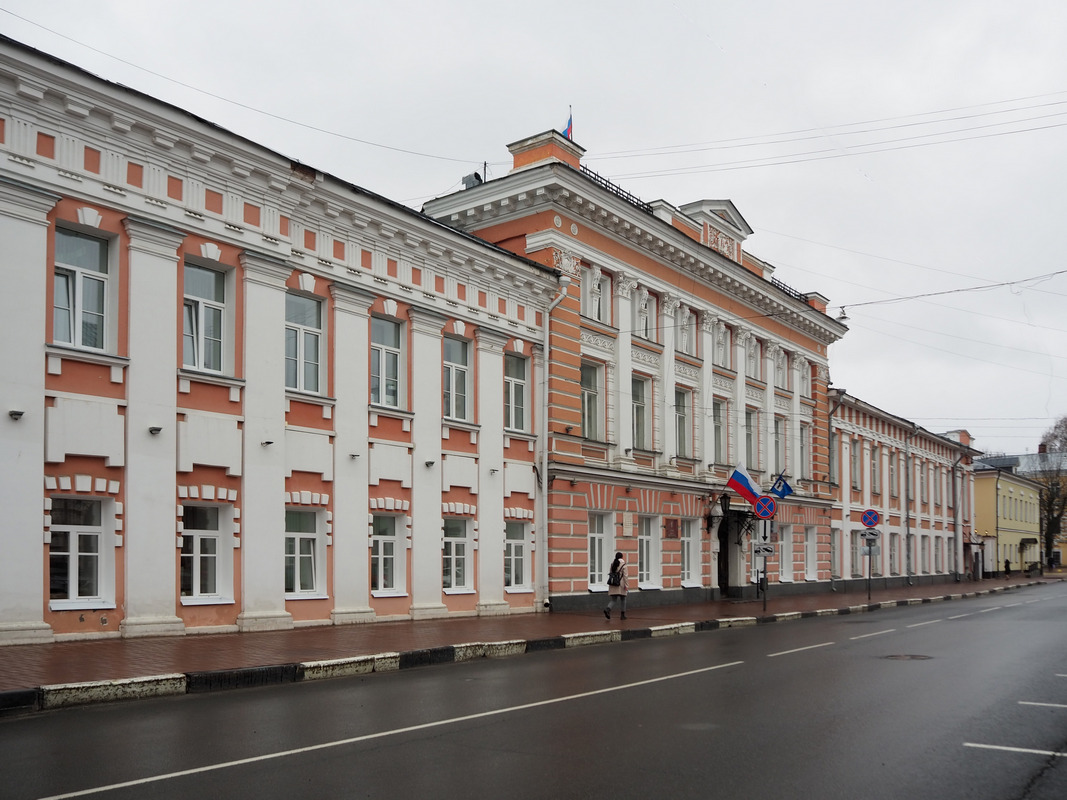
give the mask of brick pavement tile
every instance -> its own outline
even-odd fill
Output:
[[[43,685],[119,679],[165,674],[265,666],[429,649],[448,645],[518,640],[545,640],[570,634],[617,629],[637,629],[726,618],[764,616],[761,599],[628,609],[628,621],[605,620],[600,611],[561,613],[532,613],[504,616],[373,623],[342,626],[307,627],[273,632],[195,635],[138,639],[111,639],[0,647],[0,691],[32,688]],[[872,590],[871,605],[911,598],[930,598],[1030,584],[1029,579],[1017,578]],[[866,591],[775,596],[773,584],[767,602],[767,615],[867,605]]]

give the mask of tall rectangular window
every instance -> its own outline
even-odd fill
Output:
[[[401,325],[395,321],[371,317],[371,403],[392,408],[400,408]]]
[[[898,457],[896,451],[890,451],[889,455],[888,472],[888,476],[890,493],[892,497],[897,497],[899,493],[898,478]]]
[[[829,434],[829,479],[832,484],[837,484],[839,477],[839,438],[836,432],[831,431]]]
[[[832,528],[830,539],[830,564],[832,577],[840,577],[841,573],[841,564],[840,560],[841,554],[841,530],[836,528]]]
[[[799,453],[800,463],[797,472],[799,477],[803,479],[807,479],[811,477],[811,426],[807,424],[800,424],[800,431]]]
[[[677,310],[677,320],[675,340],[675,347],[677,351],[689,355],[696,355],[698,338],[696,325],[697,315],[689,308],[682,306]]]
[[[649,292],[641,286],[634,295],[633,307],[633,322],[634,336],[655,342],[658,338],[657,297]]]
[[[443,361],[442,374],[443,396],[443,416],[448,419],[468,421],[469,371],[469,342],[449,337],[443,339]]]
[[[639,586],[643,584],[658,585],[660,578],[659,570],[660,558],[660,550],[656,527],[656,518],[652,517],[642,516],[637,519],[638,529],[638,578]]]
[[[504,586],[512,588],[521,588],[529,585],[529,568],[527,554],[527,533],[525,524],[516,522],[507,522],[505,529]]]
[[[322,333],[321,304],[318,300],[300,295],[289,293],[286,298],[285,357],[285,384],[287,388],[317,394],[320,390],[320,345]]]
[[[753,409],[746,409],[745,416],[746,467],[751,470],[756,471],[760,469],[758,453],[758,412]]]
[[[928,466],[926,462],[921,462],[919,466],[920,495],[922,503],[927,503],[929,499],[928,486]]]
[[[504,427],[509,430],[524,431],[528,430],[527,408],[527,381],[528,359],[508,353],[505,357],[504,401]]]
[[[773,470],[775,474],[780,474],[786,469],[786,422],[784,418],[780,417],[774,417],[773,442],[773,457],[774,459]]]
[[[65,600],[95,599],[101,596],[101,560],[103,531],[100,501],[77,498],[54,498],[52,502],[49,553],[50,600]]]
[[[219,597],[219,508],[215,506],[186,506],[184,510],[182,544],[180,560],[180,592],[183,597]]]
[[[371,536],[371,592],[390,594],[395,593],[402,593],[404,589],[403,562],[398,558],[401,552],[397,534],[397,516],[376,515],[372,516]]]
[[[721,323],[717,323],[716,328],[713,361],[714,365],[722,367],[726,369],[732,369],[732,330]]]
[[[692,417],[691,413],[692,403],[692,393],[683,389],[675,389],[675,431],[677,455],[683,458],[690,458],[693,452],[692,443]]]
[[[606,586],[606,565],[607,544],[605,532],[608,528],[608,514],[589,514],[588,524],[589,559],[588,564],[589,569],[588,582],[590,586]]]
[[[107,345],[109,271],[108,264],[108,245],[105,240],[57,228],[55,234],[55,259],[53,305],[53,338],[55,342],[69,344],[76,347],[103,351]]]
[[[443,525],[444,529],[443,558],[442,562],[443,572],[443,588],[447,590],[464,590],[472,588],[470,582],[469,543],[467,539],[467,521],[459,518],[446,518]]]
[[[861,462],[862,444],[860,440],[856,439],[849,442],[850,460],[850,467],[851,485],[853,489],[861,489]]]
[[[651,435],[651,380],[633,376],[631,382],[632,425],[633,445],[634,449],[652,450]]]
[[[891,533],[889,545],[889,568],[892,575],[900,575],[900,533]]]
[[[726,442],[726,430],[725,426],[726,414],[726,405],[722,400],[714,399],[712,406],[713,428],[713,451],[714,463],[719,464],[725,464],[727,461]]]
[[[596,268],[583,268],[581,275],[581,314],[605,324],[611,324],[611,278]]]
[[[700,541],[698,533],[699,520],[690,519],[681,519],[679,533],[680,541],[680,578],[683,583],[700,581],[700,558],[699,549]]]
[[[812,526],[806,526],[804,530],[804,546],[805,578],[808,580],[816,580],[818,577],[818,552],[817,529]]]
[[[183,367],[215,372],[223,372],[225,297],[225,273],[187,264],[184,268],[183,349]]]
[[[877,445],[872,445],[871,450],[871,491],[875,494],[880,494],[882,490],[881,485],[881,447]]]
[[[600,423],[600,379],[601,371],[597,366],[589,363],[582,363],[581,368],[582,422],[582,435],[588,439],[600,439],[602,435]]]
[[[317,582],[318,568],[318,536],[317,515],[314,511],[286,509],[285,516],[285,561],[284,570],[285,590],[286,594],[317,593],[319,589]]]

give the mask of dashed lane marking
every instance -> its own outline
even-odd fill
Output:
[[[893,632],[897,629],[888,629],[880,631],[856,636],[850,637],[850,640],[858,640],[878,636],[889,633]]]
[[[920,623],[917,623],[906,626],[908,628],[915,628],[937,623],[939,623],[944,620],[936,619]]]
[[[768,654],[768,657],[776,657],[824,647],[834,645],[836,642],[825,642],[827,643],[822,643],[775,653]]]
[[[1067,758],[1067,752],[1062,752],[1043,750],[976,743],[965,742],[962,746],[974,748],[995,750],[1025,754],[1032,754],[1047,757],[1063,757]]]
[[[1034,706],[1054,708],[1067,708],[1067,704],[1046,703],[1042,702],[1024,701],[1018,701],[1020,705]]]

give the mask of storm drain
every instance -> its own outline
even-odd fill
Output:
[[[933,657],[927,655],[907,654],[896,654],[883,657],[889,660],[900,660],[904,661],[913,660],[929,660]]]

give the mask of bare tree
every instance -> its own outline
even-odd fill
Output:
[[[1061,533],[1063,516],[1067,510],[1067,417],[1061,417],[1042,437],[1038,455],[1038,469],[1031,477],[1042,485],[1040,493],[1040,508],[1044,550],[1046,562],[1051,559],[1055,544]]]

